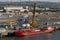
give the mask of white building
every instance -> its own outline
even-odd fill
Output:
[[[5,11],[12,11],[10,10],[15,11],[21,10],[22,12],[22,10],[25,11],[25,10],[28,11],[28,9],[24,9],[23,7],[17,7],[12,6],[8,7],[5,7],[3,8],[7,10]]]
[[[17,7],[12,6],[8,7],[4,7],[4,9],[9,10],[19,10],[24,8],[22,7]]]

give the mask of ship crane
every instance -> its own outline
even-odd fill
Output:
[[[36,26],[35,15],[35,10],[36,12],[35,6],[36,8],[36,3],[34,3],[34,9],[32,19],[30,22],[31,27],[32,26]]]

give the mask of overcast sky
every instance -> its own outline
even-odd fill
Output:
[[[31,1],[43,1],[54,2],[59,2],[59,0],[30,0]],[[1,0],[0,1],[7,2],[19,2],[20,0]],[[22,0],[20,1],[30,1],[28,0]]]

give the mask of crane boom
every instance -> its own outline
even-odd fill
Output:
[[[32,19],[30,24],[32,25],[30,26],[35,26],[36,24],[35,18],[35,14],[36,8],[35,10],[36,4],[35,2],[34,4],[34,9]]]

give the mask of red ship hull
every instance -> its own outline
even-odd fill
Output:
[[[23,36],[36,34],[45,33],[50,33],[54,31],[54,28],[49,29],[51,30],[46,29],[48,30],[20,30],[15,32],[15,36]]]

